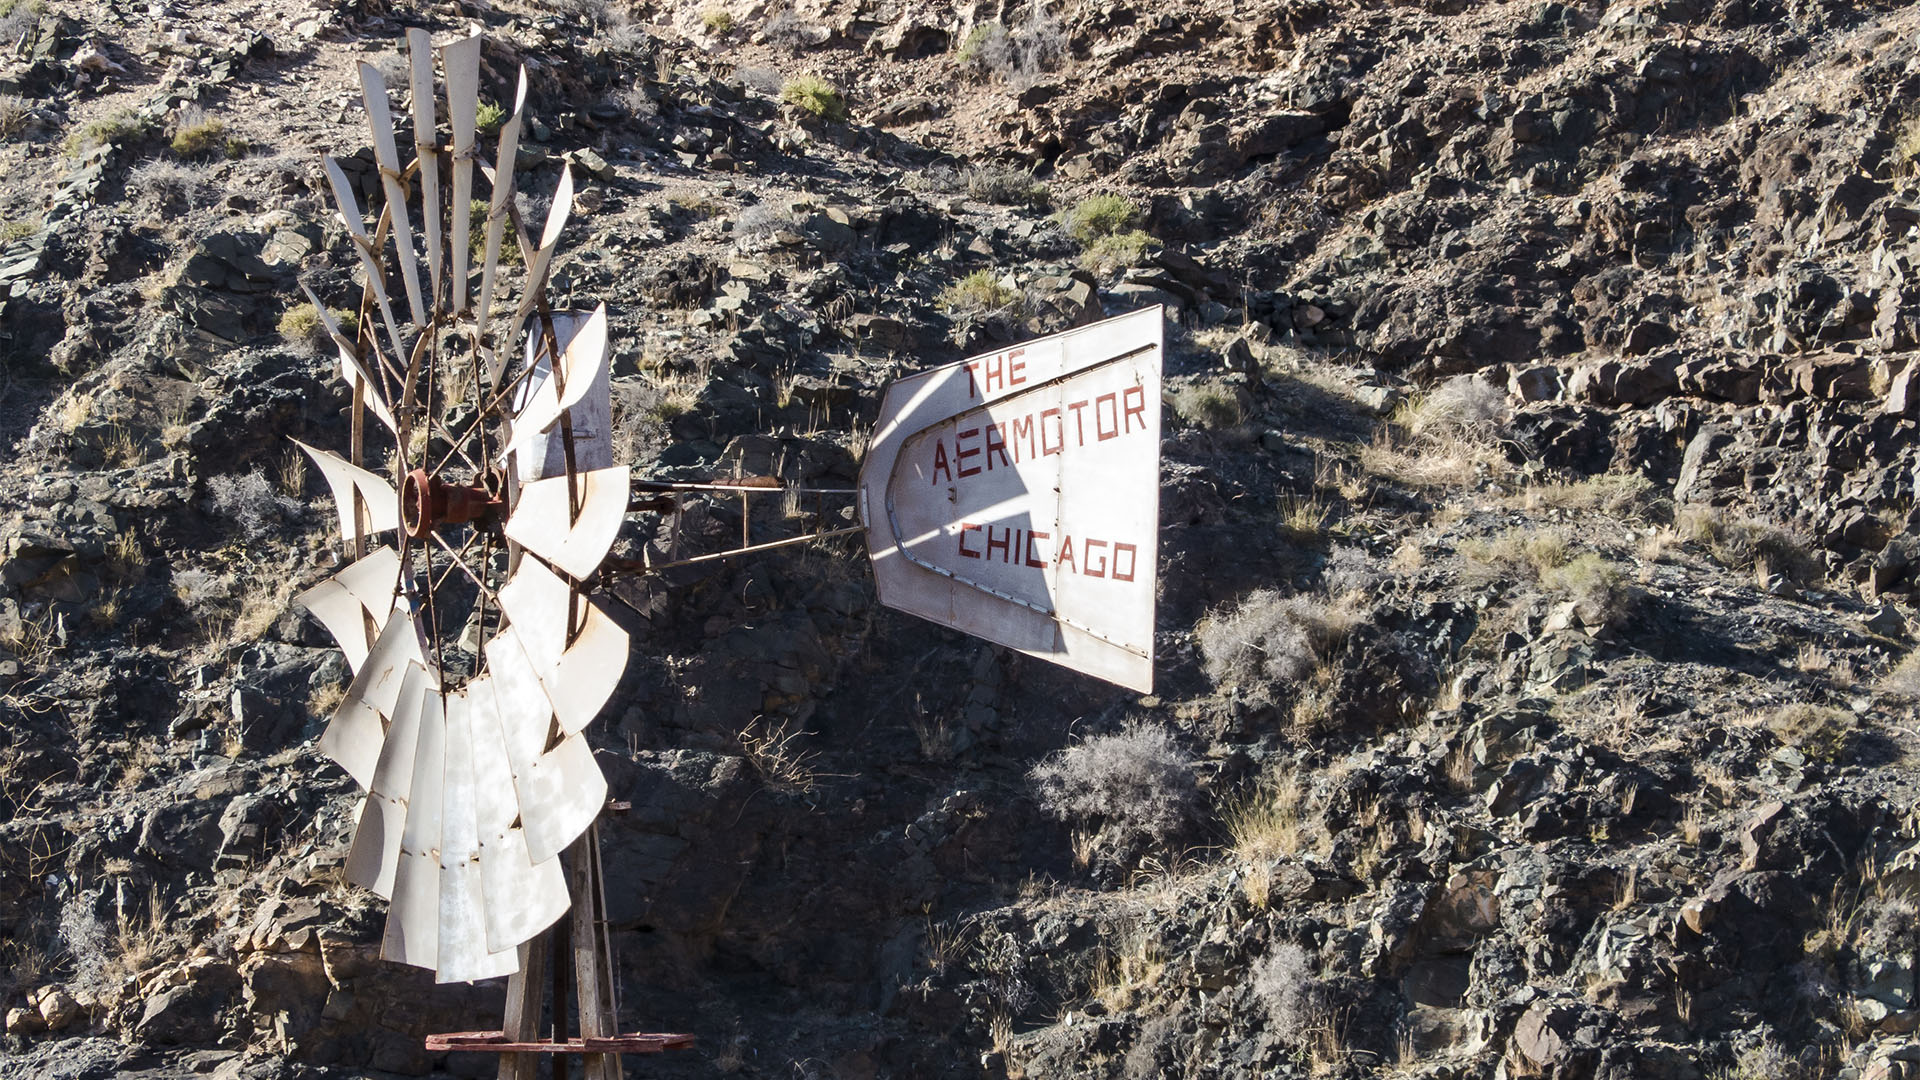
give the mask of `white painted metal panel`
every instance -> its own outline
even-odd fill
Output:
[[[574,194],[574,187],[570,166],[562,164],[561,172],[537,249],[528,260],[526,285],[515,315],[516,319],[523,319],[534,310],[543,292],[552,260],[557,250],[559,240],[569,217]]]
[[[439,692],[431,691],[423,696],[407,811],[381,955],[384,959],[430,969],[438,967],[440,871],[437,851],[441,838],[446,734],[444,700]]]
[[[526,653],[520,635],[510,627],[500,631],[484,647],[510,769],[515,776],[525,773],[536,758],[547,749],[549,736],[553,734],[553,711],[539,672]],[[523,792],[519,801],[524,811]]]
[[[528,87],[525,68],[521,67],[519,74],[513,110],[501,126],[486,228],[480,297],[476,312],[476,339],[485,337],[490,316],[502,239],[506,222],[508,201],[513,193],[519,135],[524,115]],[[504,361],[497,361],[492,376],[492,385],[496,387],[505,368]],[[504,347],[499,354],[504,357],[512,355]]]
[[[384,739],[386,718],[392,717],[409,663],[424,667],[423,647],[419,628],[411,612],[401,611],[388,621],[317,745],[322,753],[340,765],[363,789],[370,788]]]
[[[1157,306],[902,379],[889,386],[860,480],[860,504],[881,603],[1142,692],[1152,689],[1157,546],[1162,312]]]
[[[322,156],[323,165],[333,192],[341,219],[355,243],[369,287],[374,292],[396,361],[406,357],[383,276],[352,185],[336,160],[330,156]]]
[[[424,327],[429,314],[423,304],[418,275],[412,228],[401,177],[401,166],[384,76],[377,67],[364,61],[359,64],[359,73],[376,160],[381,175],[397,259],[397,266],[410,306],[414,327]]]
[[[595,719],[618,686],[628,659],[628,636],[597,603],[585,601],[585,625],[544,681],[560,730],[568,734],[579,732]]]
[[[580,581],[591,577],[617,538],[630,497],[630,471],[625,465],[577,474],[580,505],[578,516],[574,516],[572,486],[565,475],[525,483],[504,529],[507,536]]]
[[[583,734],[566,737],[553,749],[533,760],[529,769],[514,778],[520,795],[523,824],[529,856],[536,864],[555,858],[590,826],[606,803],[607,783]]]
[[[368,795],[363,802],[356,833],[345,867],[346,880],[391,899],[410,795],[421,712],[433,680],[421,666],[409,661],[380,753]]]
[[[548,746],[556,732],[549,695],[553,684],[544,684],[536,661],[527,651],[528,638],[510,627],[497,634],[485,647],[509,764],[512,771],[530,861],[537,865],[556,856],[591,824],[606,800],[606,783],[583,736],[575,733]]]
[[[399,428],[373,374],[358,359],[356,342],[347,337],[329,310],[303,281],[300,286],[312,304],[326,332],[335,345],[340,363],[340,373],[350,390],[359,385],[365,385],[364,402],[369,410],[396,436]]]
[[[411,94],[417,159],[420,171],[419,189],[421,193],[423,222],[431,289],[427,299],[429,312],[437,305],[442,276],[441,215],[436,111],[434,102],[433,53],[430,34],[426,30],[413,28],[406,31],[409,49]],[[463,210],[463,204],[455,203]]]
[[[374,638],[384,626],[394,606],[398,579],[398,552],[391,547],[383,545],[338,573],[296,596],[294,600],[317,618],[336,639],[351,670],[357,673],[369,652]]]
[[[570,608],[575,595],[569,586],[537,559],[523,557],[516,572],[499,590],[500,605],[517,637],[531,660],[535,671],[543,678],[552,671],[568,643]]]
[[[477,114],[481,36],[476,32],[463,39],[450,43],[442,49],[448,100],[453,154],[452,177],[451,256],[452,298],[454,312],[466,312],[470,295],[469,260],[473,165]]]
[[[592,471],[612,467],[610,374],[606,358],[605,336],[600,337],[597,355],[584,347],[574,350],[592,315],[580,312],[553,312],[550,316],[565,372],[592,370],[592,378],[583,380],[568,374],[568,398],[584,384],[584,390],[569,411],[576,470]],[[525,482],[566,475],[565,445],[557,431],[549,431],[563,411],[550,377],[550,364],[540,349],[539,336],[530,329],[526,339],[524,359],[531,372],[517,390],[512,406],[515,419],[511,438],[502,459],[514,454],[519,477]],[[538,315],[529,318],[530,327],[538,326]]]
[[[520,811],[492,678],[484,675],[470,683],[468,695],[473,736],[476,818],[487,949],[492,953],[511,949],[540,933],[565,914],[570,904],[565,874],[557,858],[535,865],[527,854],[525,835],[518,823]]]
[[[335,500],[343,539],[355,536],[353,516],[356,491],[366,514],[366,529],[369,534],[397,528],[399,523],[398,498],[393,488],[380,475],[354,465],[338,455],[292,439],[313,460],[327,482]]]
[[[517,950],[492,952],[488,949],[481,874],[476,751],[470,693],[456,691],[445,696],[444,782],[439,846],[439,940],[436,958],[436,982],[466,982],[508,975],[518,968]],[[503,898],[503,903],[514,904],[513,898]]]

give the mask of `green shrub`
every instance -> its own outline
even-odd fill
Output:
[[[1593,552],[1587,552],[1543,573],[1541,579],[1543,586],[1575,602],[1582,619],[1591,623],[1597,619],[1600,625],[1613,625],[1630,613],[1638,594],[1622,567]]]
[[[1126,233],[1138,225],[1140,210],[1131,200],[1115,195],[1096,195],[1082,200],[1062,215],[1062,222],[1070,236],[1084,244],[1091,244],[1100,239]]]
[[[277,331],[289,344],[304,345],[323,350],[327,350],[329,341],[315,305],[309,302],[290,306],[278,320]],[[329,313],[345,335],[352,339],[357,328],[357,312],[341,309],[330,309]]]
[[[473,199],[470,204],[469,248],[471,261],[477,266],[483,263],[485,255],[486,233],[490,204],[487,200]],[[503,223],[501,248],[499,257],[501,266],[519,263],[521,256],[515,229],[510,219]]]
[[[1153,238],[1141,230],[1131,230],[1098,237],[1086,245],[1079,260],[1082,268],[1097,272],[1134,266],[1141,262],[1148,247],[1155,243]]]
[[[1208,429],[1224,428],[1239,423],[1244,417],[1241,400],[1231,387],[1211,382],[1200,382],[1181,387],[1174,393],[1172,403],[1175,413],[1183,420],[1197,427]]]
[[[971,65],[984,63],[994,56],[1006,52],[1009,35],[1005,27],[996,22],[976,24],[963,40],[956,57],[961,63]]]
[[[132,109],[126,109],[86,123],[69,133],[63,145],[64,152],[70,157],[77,157],[96,147],[137,138],[144,135],[148,128],[148,122]]]
[[[1024,304],[1024,297],[1020,291],[1006,285],[989,270],[980,269],[955,282],[942,291],[938,299],[942,307],[961,313],[975,313],[1012,308],[1016,316]]]
[[[34,221],[23,219],[5,221],[0,227],[0,243],[10,243],[30,237],[39,232],[40,228],[39,224]]]
[[[491,135],[497,132],[506,119],[508,114],[504,108],[494,103],[482,101],[476,108],[476,126],[479,132]]]
[[[197,116],[190,118],[184,117],[177,128],[171,143],[171,148],[176,155],[189,158],[201,156],[217,148],[224,150],[228,143],[224,121],[214,118]]]
[[[842,122],[848,118],[848,108],[844,98],[836,88],[824,80],[814,76],[802,76],[784,83],[780,96],[782,102],[796,107],[816,117],[832,122]]]
[[[708,34],[723,37],[729,34],[734,26],[734,20],[731,14],[723,9],[715,9],[705,10],[702,15],[703,26]]]

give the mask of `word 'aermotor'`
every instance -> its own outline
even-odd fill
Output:
[[[1152,690],[1163,316],[1156,306],[905,378],[889,386],[859,483],[860,505],[881,603],[1144,693]]]

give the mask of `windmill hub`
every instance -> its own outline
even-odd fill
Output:
[[[494,519],[504,504],[502,499],[486,485],[465,485],[448,483],[420,468],[407,473],[403,480],[400,493],[401,526],[408,535],[416,539],[425,539],[437,525],[461,524]]]

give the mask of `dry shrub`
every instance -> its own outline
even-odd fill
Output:
[[[243,476],[225,475],[212,477],[207,483],[210,509],[216,515],[237,522],[249,539],[260,539],[285,523],[298,519],[304,512],[304,505],[298,500],[281,494],[259,469]]]
[[[1244,421],[1246,409],[1240,393],[1232,385],[1218,381],[1201,381],[1182,386],[1173,391],[1171,404],[1176,415],[1185,422],[1199,428],[1211,430],[1226,428]]]
[[[1847,710],[1804,703],[1792,703],[1775,709],[1763,717],[1765,725],[1786,744],[1793,746],[1812,759],[1829,762],[1837,760],[1844,752],[1857,730],[1856,716]]]
[[[1011,27],[994,21],[976,24],[962,42],[956,56],[960,63],[988,77],[1003,79],[1019,89],[1029,85],[1042,74],[1057,67],[1067,56],[1067,39],[1061,24],[1037,1],[1029,5],[1024,16],[1014,19]]]
[[[1474,375],[1461,375],[1448,380],[1430,392],[1408,402],[1397,410],[1392,423],[1382,426],[1371,443],[1360,450],[1361,465],[1369,473],[1414,486],[1451,486],[1469,483],[1481,470],[1497,468],[1502,463],[1495,449],[1504,434],[1509,413],[1503,393]]]
[[[1029,775],[1039,804],[1049,815],[1077,827],[1098,827],[1113,846],[1160,843],[1177,832],[1191,820],[1197,789],[1192,759],[1165,728],[1136,722],[1118,733],[1095,736],[1056,753],[1033,768]]]
[[[1574,560],[1571,541],[1560,530],[1523,527],[1507,530],[1487,541],[1475,540],[1463,542],[1460,547],[1461,554],[1493,577],[1520,577],[1537,581]]]
[[[1313,961],[1305,949],[1295,943],[1279,943],[1254,967],[1253,984],[1254,997],[1267,1008],[1269,1030],[1282,1041],[1302,1048],[1328,1031],[1331,1023],[1331,995],[1329,985],[1317,975]]]
[[[1346,597],[1336,602],[1318,594],[1284,597],[1272,590],[1256,590],[1232,610],[1207,617],[1195,628],[1208,675],[1217,685],[1243,687],[1256,699],[1269,696],[1271,684],[1294,683],[1306,678],[1331,659],[1358,621],[1358,615]]]
[[[1614,625],[1630,614],[1640,596],[1623,567],[1589,551],[1541,575],[1541,582],[1544,587],[1574,602],[1588,625]]]
[[[1414,438],[1434,440],[1461,439],[1476,443],[1489,444],[1497,440],[1503,432],[1510,413],[1504,392],[1475,375],[1460,375],[1449,379],[1427,394],[1414,400],[1403,408],[1401,424]]]
[[[1920,649],[1911,652],[1880,681],[1879,689],[1885,696],[1908,701],[1920,700]]]
[[[1807,539],[1795,532],[1760,520],[1730,516],[1716,509],[1695,507],[1676,515],[1674,530],[1680,541],[1703,545],[1715,561],[1728,569],[1743,573],[1753,572],[1762,563],[1772,572],[1783,573],[1793,580],[1805,584],[1817,582],[1823,575],[1821,564],[1811,551]]]
[[[1607,473],[1570,481],[1548,482],[1529,487],[1508,503],[1529,510],[1545,508],[1578,511],[1595,511],[1626,519],[1643,519],[1655,516],[1659,503],[1654,483],[1639,473]]]

